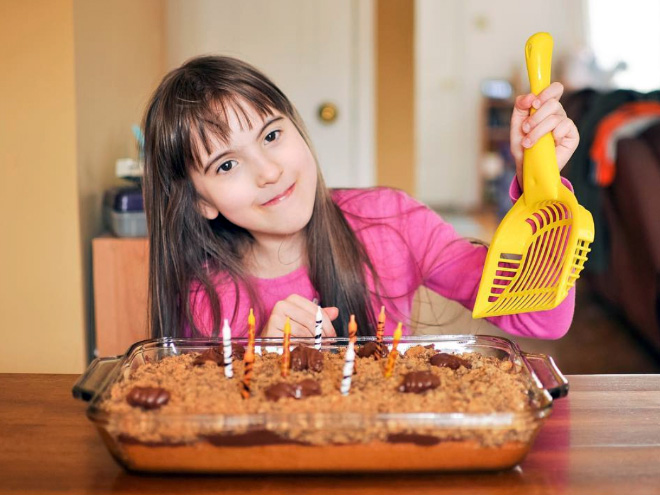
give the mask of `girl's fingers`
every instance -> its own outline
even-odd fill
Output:
[[[517,96],[514,103],[514,115],[519,116],[526,117],[529,111],[532,107],[532,103],[536,98],[536,96],[530,93],[529,94],[521,95]]]
[[[271,318],[266,325],[259,337],[266,338],[282,338],[284,332],[278,328],[271,316]]]
[[[558,115],[562,117],[566,117],[566,113],[559,101],[555,99],[552,99],[545,102],[535,113],[531,115],[522,122],[522,130],[524,134],[528,134],[541,122],[552,115]]]
[[[339,313],[339,309],[336,307],[326,307],[321,309],[326,313],[330,321],[333,321],[338,317]]]
[[[523,150],[531,147],[545,134],[552,133],[555,142],[557,161],[560,170],[568,161],[576,149],[579,142],[579,135],[575,124],[569,119],[563,107],[559,101],[565,89],[562,84],[556,82],[551,84],[538,95],[529,94],[520,96],[516,98],[512,114],[510,135],[511,151],[516,164],[516,172],[519,182],[522,186]],[[536,110],[532,115],[531,108]]]
[[[294,304],[307,313],[308,320],[312,326],[310,327],[311,335],[314,335],[315,331],[316,314],[319,306],[315,303],[297,294],[292,294],[285,300]],[[328,307],[322,309],[323,318],[322,316],[322,336],[327,337],[332,337],[336,336],[336,332],[331,322],[338,317],[338,308],[334,307]],[[300,320],[297,321],[304,324],[304,322]]]
[[[576,127],[572,120],[568,118],[565,118],[557,125],[553,131],[553,136],[557,145],[559,145],[566,139],[573,140],[571,139],[579,140],[579,135]]]
[[[273,313],[270,317],[264,330],[261,335],[263,337],[267,337],[278,338],[282,337],[283,333],[284,319],[281,317],[284,315]]]
[[[544,135],[551,132],[555,143],[557,162],[560,170],[565,166],[579,144],[579,134],[577,128],[570,118],[553,115],[543,121],[527,136],[523,140],[523,145],[526,149],[532,146]]]
[[[561,170],[566,164],[579,144],[579,134],[577,128],[571,119],[565,118],[553,131],[553,136],[555,140],[556,148],[556,154],[558,165]]]
[[[281,313],[273,313],[268,324],[268,337],[282,337],[284,332],[284,326],[288,315],[285,315]],[[291,337],[309,337],[313,335],[308,328],[291,319],[289,315],[291,330]]]
[[[532,103],[537,97],[531,93],[526,95],[521,95],[516,98],[511,118],[510,129],[510,148],[516,164],[517,168],[520,168],[523,158],[522,141],[525,136],[521,130],[523,122],[528,118]]]
[[[564,118],[558,115],[551,115],[543,120],[526,135],[522,142],[523,148],[529,148],[535,144],[542,136],[553,131]]]
[[[283,328],[286,317],[290,318],[292,332],[292,336],[301,337],[313,337],[315,333],[316,319],[316,315],[318,308],[317,304],[297,294],[292,294],[284,300],[277,302],[273,310],[269,324],[275,327],[283,333]],[[336,337],[336,332],[331,322],[338,317],[338,308],[334,307],[322,308],[322,335],[325,337]]]
[[[317,310],[318,305],[312,301],[304,297],[297,294],[292,294],[285,299],[285,300],[290,302],[298,306],[302,309],[315,314]]]
[[[306,312],[305,321],[311,323],[310,331],[312,336],[315,336],[316,316],[318,308],[317,304],[299,295],[294,294],[285,299],[299,307],[302,311]],[[330,322],[338,316],[338,309],[334,307],[329,307],[322,311],[322,336],[333,336],[334,330]],[[305,324],[303,320],[298,320],[300,324]],[[335,317],[328,317],[333,313]]]
[[[563,94],[564,88],[562,84],[558,82],[553,82],[546,88],[540,93],[537,96],[532,102],[532,106],[537,109],[538,109],[547,101],[551,99],[559,100]]]
[[[314,332],[308,328],[296,322],[292,321],[291,324],[291,337],[304,337],[308,338],[314,336]]]
[[[523,121],[529,117],[529,112],[532,107],[532,103],[536,97],[532,94],[528,94],[526,95],[521,95],[516,98],[512,115],[511,120],[511,127],[512,131],[519,128]]]
[[[338,309],[334,307],[322,308],[323,320],[323,329],[322,333],[323,337],[336,337],[336,332],[331,322],[333,320],[337,318],[338,314]]]
[[[279,301],[276,305],[278,314],[279,313],[290,317],[292,324],[292,333],[293,331],[293,322],[297,323],[299,327],[307,329],[305,334],[296,336],[314,336],[316,323],[316,314],[318,309],[318,305],[307,299],[297,294],[292,294],[283,301]],[[338,316],[338,309],[334,307],[329,307],[322,310],[322,335],[327,336],[337,336],[331,322]],[[276,311],[275,307],[273,312]]]
[[[307,334],[313,336],[315,323],[315,315],[303,308],[302,308],[288,298],[278,302],[273,309],[273,314],[276,314],[283,318],[282,321],[282,327],[286,317],[290,318],[293,331],[293,323],[296,323],[302,327],[307,328]]]

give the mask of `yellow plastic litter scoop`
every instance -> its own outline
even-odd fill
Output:
[[[561,183],[556,157],[554,137],[548,132],[530,148],[524,151],[523,194],[498,226],[488,252],[473,313],[474,318],[497,316],[552,309],[562,302],[582,271],[590,245],[594,238],[594,224],[590,212],[578,204],[575,195]],[[528,40],[525,47],[526,64],[532,92],[537,95],[550,84],[551,62],[553,41],[549,33],[537,33]]]

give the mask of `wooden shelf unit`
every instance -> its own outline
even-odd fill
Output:
[[[94,304],[97,355],[102,357],[122,354],[134,343],[150,337],[147,322],[148,271],[148,242],[146,238],[120,238],[108,234],[92,239]]]
[[[482,161],[488,153],[496,153],[501,154],[503,148],[508,149],[510,138],[510,120],[514,105],[514,99],[497,99],[483,97],[482,101],[480,129],[481,135],[479,169],[478,173],[479,179],[481,205],[483,209],[492,209],[494,205],[494,199],[490,197],[487,178],[482,167]]]

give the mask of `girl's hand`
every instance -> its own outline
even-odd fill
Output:
[[[579,136],[577,128],[571,119],[567,115],[559,101],[564,89],[562,84],[554,82],[538,95],[530,94],[517,96],[511,118],[510,137],[511,151],[516,163],[516,172],[518,182],[522,190],[523,184],[523,149],[529,148],[548,132],[552,132],[556,147],[556,154],[559,170],[563,168],[578,146]],[[532,108],[538,109],[533,115],[528,114]]]
[[[316,316],[318,305],[311,301],[297,294],[292,294],[285,299],[277,302],[274,307],[270,317],[260,336],[263,337],[282,337],[285,322],[287,317],[290,317],[291,331],[291,337],[314,337],[315,329]],[[322,308],[323,318],[323,329],[322,333],[323,337],[336,337],[336,333],[332,325],[331,321],[338,317],[339,310],[335,307]]]

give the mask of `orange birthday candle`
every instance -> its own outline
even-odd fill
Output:
[[[248,347],[244,356],[244,371],[243,378],[241,382],[241,395],[243,399],[247,399],[251,396],[250,384],[252,376],[255,358],[254,353],[253,347]]]
[[[355,316],[353,313],[350,317],[350,318],[348,326],[348,330],[349,340],[353,342],[355,344],[357,337],[357,325],[356,321]]]
[[[377,338],[377,351],[375,355],[375,359],[378,360],[382,357],[383,336],[386,318],[385,311],[385,306],[381,306],[381,310],[378,319],[377,330],[376,334]]]
[[[284,377],[288,376],[289,372],[290,362],[290,337],[291,331],[290,318],[287,316],[284,326],[283,352],[282,356],[281,365],[281,376]]]
[[[397,356],[397,348],[402,335],[402,324],[400,321],[393,335],[393,341],[392,348],[388,357],[387,365],[386,366],[385,377],[389,378],[392,374]]]
[[[248,318],[248,347],[252,346],[252,348],[254,347],[255,337],[255,325],[256,325],[254,313],[251,307]]]

